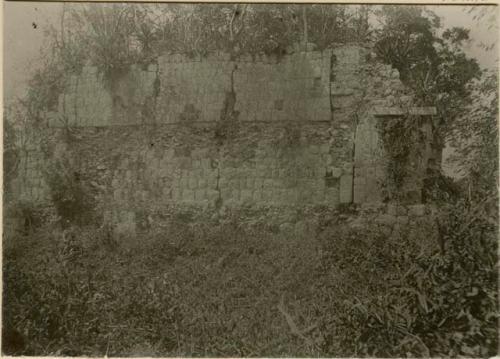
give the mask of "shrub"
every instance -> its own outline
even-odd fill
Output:
[[[227,222],[201,221],[192,212],[176,216],[167,227],[152,226],[145,235],[138,236],[133,247],[114,241],[105,228],[82,227],[59,230],[53,226],[44,227],[30,235],[17,238],[15,246],[6,248],[4,259],[4,320],[25,338],[26,347],[16,354],[37,355],[64,355],[233,356],[485,356],[495,354],[497,343],[497,291],[495,227],[480,217],[471,222],[473,211],[458,204],[449,208],[446,221],[442,221],[447,240],[443,253],[434,236],[424,236],[418,242],[411,237],[387,237],[376,227],[355,229],[348,226],[349,221],[338,221],[325,226],[317,238],[282,232],[275,233],[260,226],[244,226],[231,216]]]
[[[163,355],[241,355],[265,353],[291,338],[283,316],[275,310],[282,292],[289,301],[310,296],[309,287],[303,288],[303,283],[310,283],[309,277],[316,265],[317,248],[297,237],[277,236],[269,232],[246,232],[232,224],[216,226],[211,223],[179,224],[166,229],[153,230],[146,236],[138,238],[134,248],[106,245],[106,232],[91,227],[71,228],[63,231],[52,228],[45,228],[30,236],[20,238],[15,242],[26,250],[22,256],[13,256],[13,251],[6,252],[4,264],[4,316],[25,338],[27,345],[20,354],[85,355],[128,355],[132,354]],[[290,343],[295,349],[284,353],[307,352],[300,341]],[[282,348],[276,354],[282,353],[286,349]]]
[[[76,224],[79,225],[85,225],[90,223],[96,219],[94,211],[96,204],[91,189],[86,185],[83,176],[68,157],[62,157],[64,158],[53,160],[45,172],[45,178],[49,188],[52,201],[56,211],[61,220],[61,224],[66,227]]]
[[[371,234],[348,231],[325,234],[331,238],[326,247],[328,266],[335,276],[328,279],[342,283],[343,300],[337,300],[334,308],[327,305],[322,311],[336,310],[337,315],[328,324],[330,328],[341,327],[338,338],[343,355],[384,356],[466,356],[481,357],[495,355],[498,347],[497,268],[496,226],[488,222],[485,217],[477,217],[472,221],[472,211],[459,202],[448,209],[442,231],[447,234],[444,254],[438,247],[437,238],[432,239],[436,243],[416,243],[407,237],[396,243],[390,238],[381,238]],[[338,355],[338,347],[332,345],[324,351]]]

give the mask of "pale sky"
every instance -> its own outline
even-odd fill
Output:
[[[48,24],[58,26],[58,17],[62,8],[62,3],[24,2],[7,2],[3,1],[4,11],[4,53],[4,96],[6,100],[23,94],[32,69],[44,40],[43,32]],[[495,17],[491,20],[488,15],[479,22],[473,20],[472,16],[466,12],[467,6],[449,6],[429,6],[442,20],[443,27],[462,26],[471,29],[471,35],[472,41],[467,50],[468,55],[477,58],[482,67],[494,68],[497,62],[498,54],[497,38],[498,34],[498,26],[488,29],[492,21],[496,24],[497,14],[497,8],[492,6],[486,8]],[[487,43],[495,43],[495,47],[491,52],[486,52],[477,46],[480,42]]]

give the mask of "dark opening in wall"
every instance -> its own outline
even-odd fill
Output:
[[[322,79],[321,76],[319,76],[314,78],[314,87],[315,89],[320,88],[322,83]]]
[[[331,170],[327,170],[325,176],[325,186],[330,188],[335,187],[336,187],[339,185],[339,181],[338,177],[334,177],[333,175],[333,171]]]
[[[201,111],[196,108],[193,104],[189,103],[185,104],[183,112],[180,115],[180,120],[182,121],[195,122],[199,120],[201,113]]]

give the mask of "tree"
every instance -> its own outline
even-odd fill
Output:
[[[469,38],[469,31],[462,28],[447,29],[439,36],[440,24],[439,18],[432,12],[420,6],[404,6],[385,5],[377,13],[382,25],[378,31],[375,49],[379,59],[399,70],[402,82],[414,91],[418,104],[427,106],[431,105],[437,108],[438,113],[433,122],[434,145],[437,152],[441,153],[447,139],[450,135],[453,123],[464,110],[465,106],[470,100],[471,92],[468,84],[475,79],[479,78],[481,71],[476,60],[467,57],[463,51],[462,46]]]
[[[497,196],[498,184],[498,74],[492,71],[484,73],[480,80],[473,82],[470,86],[472,94],[471,101],[467,104],[465,112],[454,122],[452,138],[454,147],[458,150],[454,160],[462,169],[469,187],[469,200],[480,200],[487,196]]]

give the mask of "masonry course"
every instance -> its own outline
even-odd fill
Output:
[[[86,67],[81,75],[69,77],[65,92],[60,96],[58,110],[47,114],[48,131],[58,142],[67,127],[78,137],[58,152],[71,151],[84,177],[93,183],[104,209],[114,221],[129,221],[140,208],[168,205],[212,207],[249,205],[256,206],[280,206],[323,205],[335,207],[343,203],[365,203],[382,201],[382,184],[385,178],[387,160],[376,129],[376,122],[387,116],[400,116],[405,113],[401,105],[409,107],[413,114],[427,118],[433,114],[433,108],[412,108],[412,96],[400,81],[397,71],[370,58],[370,50],[360,46],[338,46],[327,51],[294,53],[283,57],[246,57],[232,62],[224,53],[193,59],[178,54],[161,56],[156,63],[145,68],[134,66],[109,80],[92,67]],[[48,192],[42,173],[48,161],[34,148],[23,160],[24,172],[12,186],[19,197],[38,201],[48,201]]]

